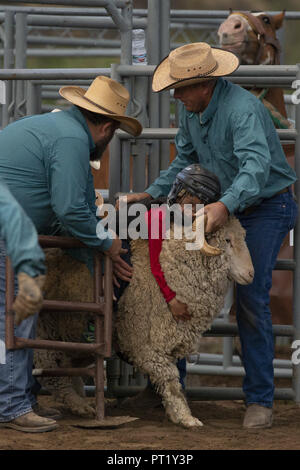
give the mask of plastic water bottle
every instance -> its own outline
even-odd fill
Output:
[[[142,29],[136,29],[132,31],[132,65],[147,65],[147,56],[145,46],[145,31]]]

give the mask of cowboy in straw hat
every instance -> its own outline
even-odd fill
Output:
[[[128,202],[137,201],[145,197],[157,198],[167,194],[179,171],[190,163],[199,163],[206,169],[215,173],[220,180],[222,191],[219,201],[205,206],[207,217],[207,231],[212,231],[225,224],[230,214],[235,214],[246,229],[246,240],[253,261],[255,276],[252,284],[245,286],[237,286],[237,316],[242,348],[243,362],[246,372],[243,387],[246,399],[247,409],[243,423],[245,428],[266,428],[272,425],[272,409],[274,394],[273,371],[273,359],[274,355],[271,314],[269,306],[269,291],[272,284],[272,273],[282,241],[295,224],[297,209],[289,187],[298,179],[287,161],[268,111],[254,95],[223,78],[236,70],[239,64],[237,57],[233,53],[211,47],[205,43],[195,43],[180,47],[171,52],[154,70],[152,86],[154,93],[174,88],[174,97],[182,102],[179,119],[179,129],[175,140],[177,152],[176,158],[145,192],[128,196]]]
[[[69,109],[57,112],[31,116],[7,125],[0,134],[0,165],[2,178],[24,210],[32,220],[39,234],[50,235],[70,235],[77,238],[89,247],[104,252],[112,259],[115,274],[118,278],[130,280],[133,270],[121,257],[128,251],[122,248],[121,240],[106,230],[99,222],[96,216],[95,193],[90,165],[90,161],[98,161],[117,128],[122,128],[133,136],[138,136],[143,128],[137,120],[125,115],[129,97],[128,91],[121,85],[110,78],[100,76],[95,78],[87,91],[77,87],[63,87],[59,93],[73,105]],[[11,423],[4,425],[26,432],[40,432],[50,429],[56,421],[46,422],[43,427],[35,413],[42,413],[45,417],[57,416],[57,410],[40,410],[30,414],[35,398],[28,389],[28,383],[32,383],[32,377],[27,375],[32,368],[32,355],[26,350],[10,351],[9,370],[4,365],[0,365],[0,422]],[[18,336],[26,338],[35,338],[35,317],[31,315],[23,320],[18,327]],[[0,292],[0,331],[4,332],[5,310],[5,293],[3,288]],[[0,247],[0,276],[5,277],[5,250]],[[77,255],[90,266],[91,262],[90,250],[81,250]]]
[[[68,86],[62,87],[59,91],[60,95],[67,100],[85,110],[108,117],[119,123],[119,128],[134,136],[138,136],[142,132],[142,127],[138,120],[134,118],[125,115],[126,109],[130,98],[128,90],[119,83],[105,76],[98,76],[95,79],[87,90],[84,89],[78,86]]]
[[[154,72],[152,83],[153,92],[157,92],[174,88],[184,87],[211,79],[228,75],[234,72],[239,67],[239,59],[233,53],[214,48],[205,43],[195,43],[185,45],[174,50],[157,66]]]

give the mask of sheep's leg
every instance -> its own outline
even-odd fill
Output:
[[[81,377],[73,377],[72,380],[72,385],[75,391],[79,396],[83,398],[86,397],[86,396],[84,388],[84,383]]]
[[[56,401],[61,403],[65,409],[69,410],[72,414],[80,416],[93,418],[95,415],[95,410],[92,406],[88,404],[86,399],[81,396],[74,390],[73,381],[74,378],[70,377],[42,377],[38,379],[44,387],[48,390]],[[45,369],[68,367],[72,365],[70,358],[60,351],[50,351],[38,350],[35,355],[35,367]]]
[[[65,408],[75,415],[87,418],[95,418],[95,411],[94,407],[89,404],[85,398],[77,394],[73,387],[73,383],[72,380],[69,380],[68,383],[64,382],[59,384],[59,390],[54,393],[56,398],[63,404]]]
[[[143,370],[149,374],[151,382],[156,388],[158,393],[161,395],[163,404],[167,415],[172,422],[176,424],[179,424],[187,428],[202,426],[202,423],[197,418],[193,417],[185,397],[182,391],[181,385],[179,381],[179,375],[177,367],[172,361],[172,359],[154,352],[152,351],[148,351],[147,358],[144,362],[141,355],[139,361],[139,366],[143,368]]]
[[[187,428],[200,427],[204,424],[200,420],[193,416],[188,405],[185,397],[182,391],[181,385],[178,378],[168,381],[163,384],[163,389],[161,392],[163,404],[166,410],[166,413],[170,420],[176,424],[179,424]]]

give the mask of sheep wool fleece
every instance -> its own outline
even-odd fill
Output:
[[[175,364],[176,360],[192,353],[201,333],[209,328],[214,318],[221,310],[230,279],[246,279],[253,266],[244,240],[246,232],[235,218],[230,218],[226,227],[209,237],[208,243],[221,249],[221,256],[205,256],[198,250],[185,250],[185,240],[174,239],[170,226],[171,238],[163,241],[160,262],[168,284],[182,302],[186,303],[192,316],[191,321],[177,323],[174,319],[151,271],[147,240],[131,240],[132,260],[134,270],[132,279],[120,298],[114,324],[115,328],[115,338],[119,350],[137,367],[149,375],[151,382],[162,396],[166,412],[172,421],[186,427],[201,426],[200,421],[192,416],[179,383],[178,370]],[[92,296],[92,285],[90,273],[84,264],[72,259],[66,254],[62,255],[59,250],[51,249],[46,255],[48,270],[53,274],[47,277],[45,292],[45,299],[58,298],[66,301],[74,296],[74,300],[89,301],[87,295]],[[55,339],[76,341],[82,330],[82,321],[86,316],[74,313],[58,316],[58,323],[53,320],[50,312],[41,317],[39,324],[39,337],[46,339]],[[83,400],[67,377],[44,377],[46,389],[75,413],[81,415],[87,414]],[[60,351],[37,351],[35,365],[39,368],[50,368],[61,362]],[[234,254],[228,249],[228,236],[234,247]],[[243,265],[236,269],[236,260],[243,259]],[[236,277],[242,272],[242,277]]]

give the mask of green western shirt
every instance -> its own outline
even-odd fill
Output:
[[[38,243],[38,239],[36,230],[30,219],[12,195],[4,182],[0,178],[0,238],[5,241],[6,249],[7,253],[11,260],[15,273],[24,272],[33,277],[45,273],[44,254]]]
[[[293,184],[297,179],[295,173],[288,163],[282,148],[276,131],[268,112],[260,101],[249,92],[239,86],[219,78],[208,106],[202,114],[188,112],[182,104],[180,111],[179,129],[175,140],[177,152],[177,156],[167,170],[161,172],[160,175],[146,191],[155,198],[161,195],[167,195],[178,172],[192,163],[199,163],[219,177],[222,191],[221,201],[225,204],[230,213],[243,210],[247,207],[259,204],[263,199],[271,197],[281,190]]]
[[[101,225],[96,217],[95,195],[89,157],[91,151],[95,146],[85,119],[81,113],[76,107],[72,106],[69,110],[27,117],[10,124],[0,134],[0,174],[17,200],[34,223],[39,234],[55,235],[61,227],[90,247],[105,250],[109,249],[112,243],[110,235]],[[97,226],[98,236],[95,231]]]

